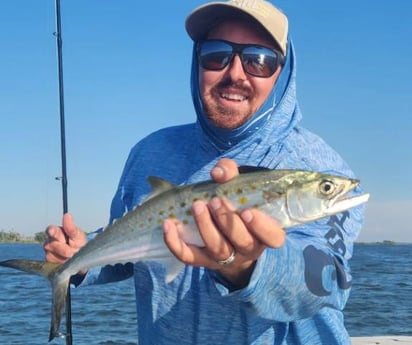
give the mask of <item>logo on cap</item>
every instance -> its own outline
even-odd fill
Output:
[[[246,11],[251,11],[255,12],[258,16],[268,17],[270,10],[270,5],[264,2],[255,0],[232,0],[232,3],[236,6],[245,10]]]

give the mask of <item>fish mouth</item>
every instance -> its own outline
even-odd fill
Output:
[[[351,208],[358,206],[367,202],[370,196],[370,194],[369,193],[365,193],[360,195],[349,197],[341,196],[335,199],[333,205],[332,205],[328,208],[326,212],[330,215],[340,213]]]

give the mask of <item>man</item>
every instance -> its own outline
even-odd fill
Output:
[[[208,204],[197,200],[193,205],[193,215],[206,246],[202,248],[186,244],[180,239],[177,223],[167,219],[163,224],[165,243],[176,257],[187,265],[169,285],[165,281],[165,269],[160,263],[150,262],[105,267],[89,271],[81,284],[95,284],[124,279],[134,275],[136,291],[139,345],[158,344],[351,344],[344,326],[342,311],[348,297],[350,285],[348,262],[363,219],[362,208],[357,208],[343,214],[289,229],[287,235],[273,219],[255,209],[249,209],[237,214],[225,199],[215,198]],[[148,175],[160,176],[176,184],[186,184],[209,179],[209,174],[218,182],[224,182],[237,175],[237,165],[252,165],[278,169],[285,168],[307,169],[350,176],[354,175],[337,153],[315,135],[299,126],[301,116],[295,95],[295,57],[292,43],[288,38],[288,23],[285,15],[268,2],[262,0],[246,1],[233,0],[228,2],[210,3],[198,8],[187,18],[186,29],[194,41],[191,84],[193,101],[197,115],[196,123],[159,130],[140,141],[131,151],[111,206],[111,220],[118,218],[141,202],[150,190],[145,180]],[[76,227],[70,215],[64,215],[62,228],[53,226],[48,228],[48,240],[44,246],[47,260],[61,262],[72,256],[86,241],[86,235]],[[66,246],[62,229],[71,240]]]

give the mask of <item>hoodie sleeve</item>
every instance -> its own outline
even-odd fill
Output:
[[[352,255],[353,244],[363,222],[363,207],[359,207],[350,211],[305,225],[288,229],[285,245],[278,249],[267,249],[258,260],[248,286],[240,290],[232,291],[230,286],[216,278],[216,286],[222,295],[231,298],[237,299],[247,311],[264,318],[284,322],[311,317],[324,307],[330,307],[342,310],[346,304],[351,285],[351,277],[348,261]]]

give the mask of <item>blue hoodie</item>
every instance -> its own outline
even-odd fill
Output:
[[[334,345],[351,344],[345,329],[342,312],[348,297],[351,285],[351,277],[348,262],[352,255],[353,245],[363,222],[363,207],[358,207],[342,214],[288,229],[285,245],[279,249],[266,249],[258,260],[248,286],[237,291],[215,272],[204,268],[186,266],[172,283],[165,284],[165,269],[161,264],[152,262],[110,266],[90,271],[82,285],[104,283],[134,276],[136,292],[138,325],[138,345],[172,345],[247,344],[321,344]],[[216,129],[204,116],[199,94],[197,60],[193,54],[191,82],[192,96],[197,116],[196,123],[162,129],[147,136],[131,150],[111,206],[111,222],[142,201],[150,190],[145,178],[149,175],[159,176],[176,184],[192,183],[208,179],[211,168],[223,157],[232,158],[240,165],[252,165],[278,169],[287,168],[315,170],[353,177],[353,173],[337,153],[320,138],[299,125],[301,114],[296,97],[296,63],[293,45],[290,41],[285,65],[274,88],[266,101],[248,122],[236,130]]]

